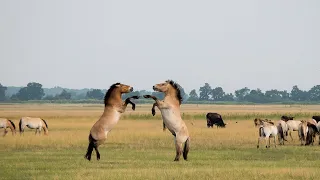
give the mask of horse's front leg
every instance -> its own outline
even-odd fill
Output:
[[[135,104],[130,100],[133,99],[139,99],[139,96],[134,96],[127,98],[124,102],[124,103],[122,107],[122,108],[124,112],[128,104],[131,104],[132,106],[132,110],[135,110]]]
[[[3,137],[9,132],[5,129],[7,128],[4,128],[4,132]]]

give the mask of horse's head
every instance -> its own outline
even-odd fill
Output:
[[[183,99],[181,95],[180,86],[180,85],[175,82],[171,80],[168,80],[162,83],[157,84],[153,86],[153,90],[160,92],[162,92],[166,94],[171,93],[175,94],[175,95],[179,102],[181,105],[181,103]]]
[[[131,87],[131,86],[119,83],[118,83],[114,86],[117,86],[115,87],[119,89],[121,93],[128,93],[133,91],[133,87]]]
[[[153,86],[153,90],[160,92],[164,92],[164,93],[168,91],[170,87],[170,84],[167,82],[162,82],[164,83],[160,83]]]
[[[255,118],[254,121],[255,128],[256,127],[259,125],[261,125],[261,120],[257,118]]]

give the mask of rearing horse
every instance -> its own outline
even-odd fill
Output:
[[[155,115],[155,107],[157,106],[161,113],[163,121],[163,129],[168,128],[175,138],[176,154],[174,161],[179,161],[181,154],[183,154],[183,158],[187,161],[187,156],[189,151],[190,141],[189,133],[186,125],[184,121],[182,120],[180,112],[180,107],[182,100],[182,98],[178,84],[171,80],[168,80],[163,83],[157,84],[152,87],[156,91],[163,92],[165,95],[164,100],[158,100],[155,96],[149,95],[143,96],[146,98],[151,98],[156,101],[153,105],[152,110],[152,114]],[[183,150],[182,147],[183,143],[185,143]]]
[[[7,128],[10,128],[13,136],[14,135],[16,134],[16,129],[15,125],[12,121],[5,118],[0,118],[0,128],[4,128],[4,132],[3,136],[4,136],[8,133]]]
[[[85,158],[90,161],[93,149],[95,149],[97,158],[98,161],[100,158],[100,154],[98,150],[98,146],[104,143],[107,138],[108,134],[118,122],[122,113],[124,113],[126,108],[128,104],[132,104],[132,109],[135,110],[135,104],[130,100],[131,98],[136,99],[140,98],[137,96],[133,96],[128,98],[123,102],[121,97],[123,93],[128,93],[133,91],[133,87],[119,83],[114,83],[116,84],[111,85],[108,91],[106,92],[104,100],[105,108],[103,113],[100,118],[92,127],[90,131],[89,138],[89,143],[87,151]]]

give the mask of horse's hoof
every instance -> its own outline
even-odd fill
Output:
[[[259,148],[259,145],[257,145],[257,148]]]

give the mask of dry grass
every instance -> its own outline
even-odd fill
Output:
[[[320,161],[317,161],[320,153],[318,144],[312,147],[300,147],[297,136],[294,132],[294,142],[290,142],[285,146],[268,149],[256,149],[257,137],[257,130],[254,126],[252,119],[238,121],[233,119],[227,119],[227,128],[213,129],[206,128],[206,120],[201,118],[195,119],[191,117],[211,111],[220,113],[224,115],[251,114],[296,114],[300,113],[306,115],[315,113],[320,106],[294,106],[290,107],[282,105],[269,106],[199,105],[183,105],[182,111],[192,118],[186,118],[186,123],[189,129],[191,137],[191,149],[188,161],[172,162],[175,156],[173,137],[168,131],[162,132],[162,120],[151,120],[143,119],[131,120],[130,115],[138,114],[142,116],[150,113],[151,105],[138,105],[135,112],[128,110],[116,127],[109,135],[107,143],[100,147],[101,159],[98,163],[94,157],[91,163],[83,159],[88,143],[88,134],[91,127],[101,114],[104,106],[96,105],[27,105],[0,105],[0,117],[9,117],[17,124],[20,116],[39,116],[47,120],[49,127],[49,136],[35,136],[33,131],[27,129],[24,136],[17,136],[13,137],[9,134],[0,140],[0,178],[7,179],[135,179],[277,179],[313,179],[319,176]]]

